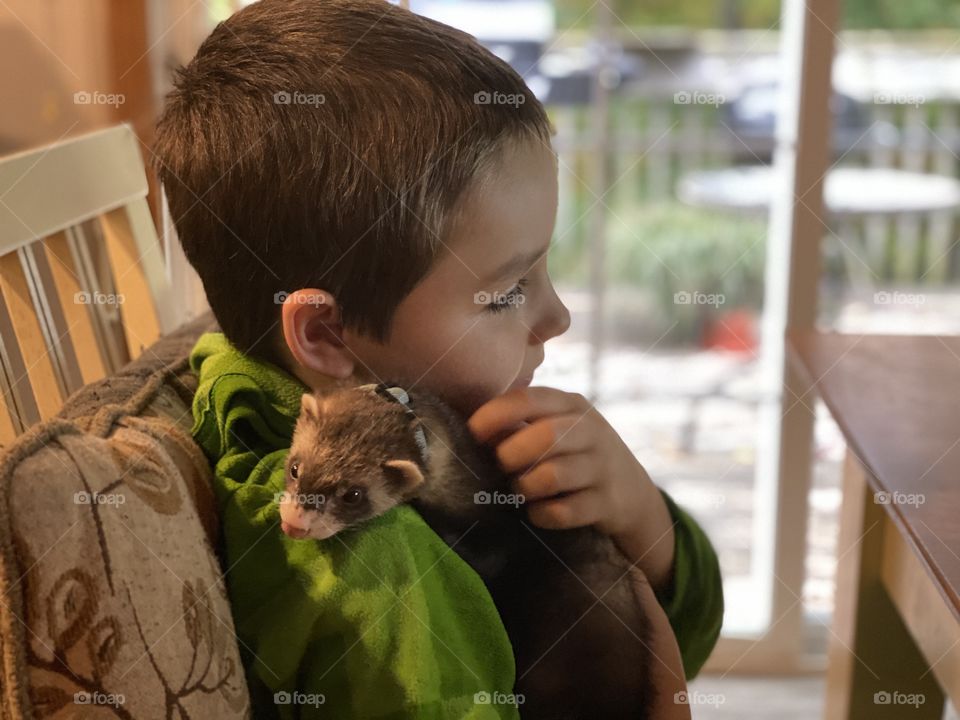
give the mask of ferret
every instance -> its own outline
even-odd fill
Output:
[[[631,565],[608,537],[591,527],[562,530],[541,529],[526,522],[519,498],[506,492],[508,481],[496,463],[492,450],[475,442],[463,418],[437,396],[419,389],[414,399],[398,385],[382,383],[335,390],[327,394],[304,393],[286,465],[285,491],[280,503],[282,530],[291,537],[323,539],[367,521],[402,503],[410,503],[437,534],[475,570],[487,586],[510,639],[516,663],[515,701],[524,720],[649,719],[654,700],[650,622],[641,609],[631,581]]]

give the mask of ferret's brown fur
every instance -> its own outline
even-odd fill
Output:
[[[485,581],[511,640],[516,662],[516,692],[525,698],[519,709],[524,719],[648,719],[654,691],[650,678],[650,625],[633,590],[630,565],[608,537],[589,527],[561,531],[540,529],[526,521],[522,506],[475,503],[475,492],[510,493],[508,481],[496,465],[492,452],[474,441],[463,419],[438,397],[422,390],[410,395],[414,419],[399,404],[363,390],[345,389],[325,395],[305,394],[287,462],[287,491],[296,496],[322,495],[324,502],[307,513],[326,517],[330,528],[350,528],[403,502],[410,502],[428,523]],[[423,460],[413,432],[418,423],[423,427],[427,442],[427,460]],[[344,494],[353,487],[353,503],[346,503]],[[291,465],[297,464],[298,479],[291,478]]]

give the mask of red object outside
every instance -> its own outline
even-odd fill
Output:
[[[754,311],[743,309],[737,309],[708,316],[702,332],[700,346],[705,349],[722,349],[736,352],[751,353],[755,352],[758,344],[757,331],[757,319]]]

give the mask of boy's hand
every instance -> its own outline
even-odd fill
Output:
[[[512,475],[513,491],[524,495],[530,522],[543,528],[560,529],[593,524],[612,537],[626,557],[644,572],[654,588],[662,589],[670,579],[673,564],[674,538],[672,521],[663,498],[640,463],[613,428],[582,395],[547,387],[530,387],[509,391],[481,406],[468,420],[468,427],[478,442],[492,445],[503,471]]]

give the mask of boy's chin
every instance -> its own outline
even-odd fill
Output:
[[[529,387],[532,382],[533,378],[532,374],[518,378],[508,387],[507,391]]]

